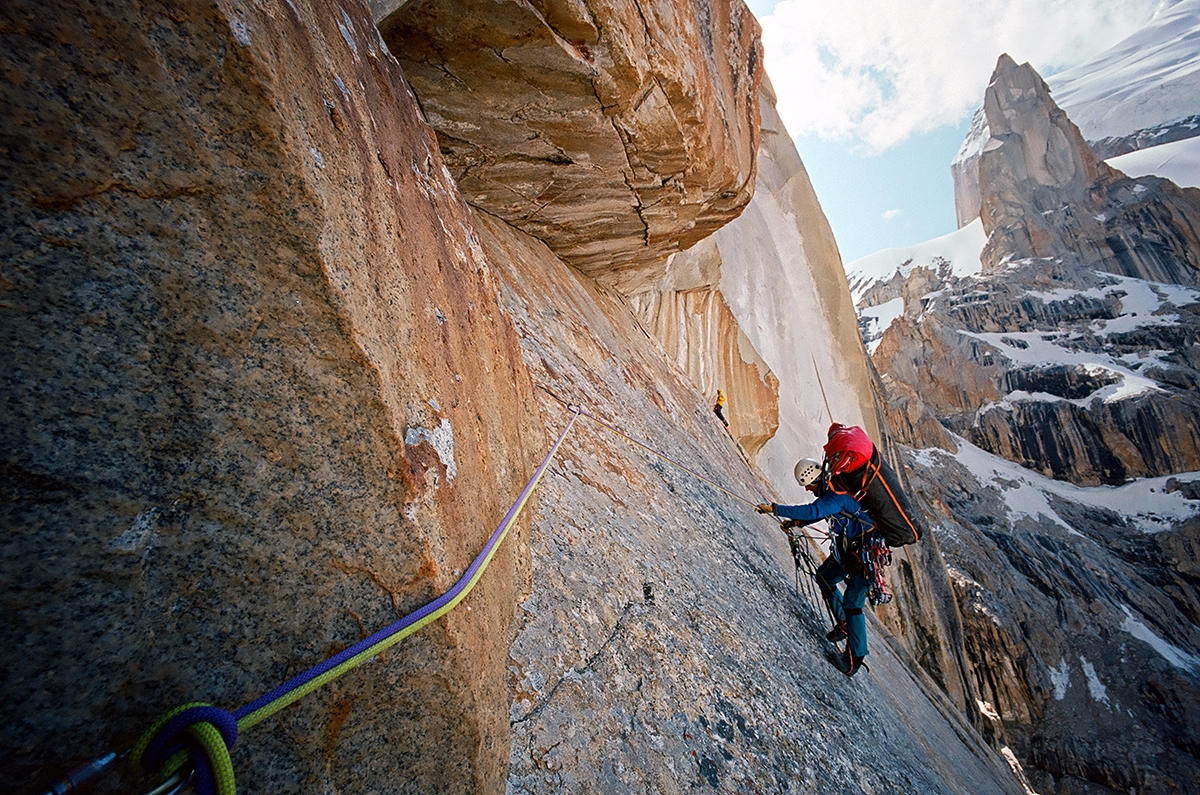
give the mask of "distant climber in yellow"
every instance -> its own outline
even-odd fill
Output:
[[[715,404],[713,408],[713,412],[728,429],[729,424],[723,413],[723,408],[726,402],[726,398],[722,390],[718,388]]]

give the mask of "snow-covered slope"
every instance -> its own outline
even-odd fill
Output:
[[[1188,483],[1200,480],[1200,472],[1140,479],[1118,486],[1083,487],[1050,478],[985,451],[959,436],[954,437],[959,450],[952,456],[982,483],[990,484],[1000,491],[1009,519],[1044,517],[1075,534],[1080,534],[1069,520],[1054,510],[1050,500],[1057,498],[1094,509],[1111,511],[1126,518],[1141,532],[1151,534],[1169,530],[1176,524],[1200,514],[1200,500],[1188,499],[1184,491],[1169,482]],[[939,457],[952,455],[936,449],[915,451],[916,458],[927,466]]]
[[[972,223],[950,234],[910,246],[884,249],[847,264],[845,268],[855,304],[859,305],[865,293],[872,285],[892,279],[897,273],[906,278],[914,267],[923,266],[936,270],[948,263],[954,276],[965,276],[980,272],[979,255],[986,241],[981,220],[977,219]]]
[[[1200,0],[1184,0],[1169,6],[1165,4],[1146,26],[1089,62],[1047,79],[1057,102],[1078,126],[1090,142],[1124,136],[1135,131],[1159,127],[1200,113]]]
[[[980,254],[986,241],[980,219],[976,218],[974,222],[948,235],[906,247],[884,249],[850,263],[845,268],[858,314],[860,331],[869,355],[873,354],[883,333],[903,312],[902,286],[914,268],[925,267],[942,276],[966,277],[977,273],[981,270]]]
[[[1132,152],[1108,159],[1107,163],[1133,178],[1152,175],[1169,179],[1181,187],[1200,187],[1200,137],[1194,137]]]
[[[1190,119],[1200,114],[1200,0],[1182,0],[1172,5],[1163,7],[1145,27],[1092,60],[1046,79],[1056,103],[1064,110],[1090,143],[1127,136],[1138,131],[1161,129],[1178,123],[1190,127],[1192,137],[1200,133],[1200,125]],[[978,111],[967,137],[953,161],[958,164],[978,155],[990,133]]]

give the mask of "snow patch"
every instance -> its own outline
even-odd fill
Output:
[[[1060,365],[1073,367],[1084,366],[1090,374],[1111,373],[1119,378],[1118,382],[1102,387],[1086,397],[1071,401],[1081,406],[1086,406],[1099,397],[1107,404],[1152,391],[1164,391],[1157,383],[1134,372],[1112,357],[1096,352],[1072,350],[1056,344],[1059,334],[1038,331],[1026,332],[997,332],[975,333],[959,331],[965,336],[985,342],[1013,363],[1040,366]]]
[[[1081,656],[1079,658],[1081,666],[1086,678],[1088,690],[1093,700],[1111,706],[1107,695],[1106,688],[1099,680],[1097,676],[1093,665],[1085,657]]]
[[[1099,336],[1128,332],[1140,327],[1152,325],[1175,325],[1178,321],[1178,314],[1156,314],[1162,311],[1166,303],[1180,307],[1200,301],[1200,290],[1180,285],[1168,284],[1098,272],[1097,274],[1111,283],[1084,291],[1062,288],[1051,291],[1031,291],[1026,294],[1047,303],[1063,303],[1078,299],[1102,300],[1119,293],[1119,314],[1116,318],[1095,322],[1090,329]]]
[[[981,154],[990,137],[990,131],[987,124],[985,110],[981,105],[974,112],[969,131],[951,164],[957,165]]]
[[[1001,489],[1011,519],[1015,520],[1026,517],[1035,520],[1039,517],[1044,517],[1066,530],[1069,534],[1082,537],[1081,533],[1065,521],[1053,510],[1045,493],[1031,483],[1024,481],[998,481],[993,484]]]
[[[1070,667],[1068,662],[1064,658],[1060,658],[1060,668],[1050,667],[1050,676],[1054,692],[1054,698],[1058,701],[1062,701],[1066,695],[1070,685]]]
[[[868,355],[873,354],[878,346],[883,333],[889,328],[893,321],[902,316],[904,308],[904,300],[901,296],[881,304],[861,310],[859,314],[860,319],[868,320],[867,337],[872,340],[867,346]]]
[[[1122,604],[1121,608],[1127,616],[1120,628],[1136,638],[1148,644],[1159,654],[1174,666],[1192,672],[1200,666],[1200,658],[1185,651],[1163,639],[1137,618],[1129,608]]]
[[[1195,42],[1196,19],[1200,17],[1200,0],[1183,0],[1159,11],[1149,24],[1090,61],[1048,78],[1047,82],[1057,103],[1090,141],[1127,135],[1135,131],[1162,126],[1200,113],[1200,61]]]
[[[1119,486],[1082,487],[1047,477],[984,451],[961,437],[954,436],[960,449],[953,457],[983,483],[993,484],[1004,490],[1010,509],[1018,515],[1036,516],[1045,511],[1048,518],[1064,524],[1050,508],[1046,498],[1051,495],[1083,505],[1113,512],[1128,519],[1143,533],[1150,534],[1170,529],[1178,522],[1200,514],[1200,501],[1186,499],[1180,491],[1166,493],[1166,482],[1172,478],[1186,482],[1200,480],[1200,471],[1138,480]],[[1042,494],[1041,499],[1035,499],[1034,492]]]
[[[964,335],[988,343],[1011,362],[1036,366],[1081,366],[1094,374],[1111,373],[1114,382],[1072,402],[1084,408],[1098,399],[1108,404],[1147,393],[1164,391],[1158,382],[1135,373],[1127,354],[1117,358],[1103,353],[1074,350],[1060,343],[1064,335],[1037,331],[1010,333],[973,333],[962,331]],[[1046,303],[1069,302],[1075,299],[1102,300],[1115,297],[1118,302],[1118,316],[1093,322],[1089,330],[1099,337],[1125,334],[1142,327],[1176,325],[1179,315],[1164,312],[1164,305],[1182,306],[1200,302],[1200,290],[1101,273],[1107,284],[1087,290],[1060,289],[1049,291],[1032,291],[1027,294]],[[946,236],[907,248],[882,250],[846,266],[856,305],[871,286],[899,274],[905,278],[916,266],[939,266],[938,257],[950,263],[953,274],[961,276],[979,272],[979,254],[985,241],[980,221],[977,240],[972,238],[972,225]],[[858,310],[866,331],[868,354],[874,354],[883,333],[903,313],[903,298],[894,298],[884,303]],[[1012,393],[1006,403],[989,406],[986,410],[1024,401],[1059,401],[1065,398],[1041,394]]]
[[[1000,752],[1011,768],[1018,779],[1027,795],[1039,795],[1036,791],[1032,789],[1025,775],[1022,767],[1014,752],[1007,746],[1001,746]]]

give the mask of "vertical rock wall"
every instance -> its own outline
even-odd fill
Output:
[[[466,568],[567,416],[559,398],[581,404],[743,498],[739,500],[583,421],[540,491],[533,523],[517,526],[468,602],[392,650],[246,733],[233,753],[245,792],[540,792],[661,789],[1017,793],[1021,787],[947,699],[872,629],[872,688],[829,665],[820,607],[797,590],[783,537],[746,503],[767,498],[695,388],[648,337],[613,285],[636,285],[664,254],[738,211],[748,195],[756,133],[731,135],[736,156],[712,137],[751,112],[757,87],[739,3],[637,4],[648,40],[746,53],[736,80],[720,67],[694,84],[712,114],[685,138],[701,173],[734,175],[689,204],[690,172],[659,180],[662,220],[683,222],[627,250],[596,237],[619,266],[588,279],[539,240],[463,201],[402,73],[372,26],[374,9],[297,1],[271,5],[200,2],[136,7],[11,3],[0,9],[3,74],[0,331],[13,360],[2,376],[3,500],[3,748],[13,780],[48,786],[51,775],[109,747],[122,750],[164,709],[199,698],[232,709],[443,593]],[[797,448],[820,438],[829,413],[870,426],[868,378],[853,368],[857,336],[842,336],[845,285],[823,266],[837,256],[795,152],[774,150],[763,205],[722,248],[721,293],[764,362],[775,361],[812,326],[775,336],[796,311],[831,330],[782,395],[808,391],[794,443],[766,461],[789,470]],[[560,38],[584,18],[576,4],[534,5]],[[630,165],[679,156],[666,136]],[[116,776],[99,791],[133,791],[146,782]],[[652,85],[629,112],[658,102]],[[790,297],[771,292],[772,278],[794,286]]]
[[[702,393],[714,399],[719,388],[730,398],[723,409],[730,431],[749,456],[755,456],[777,431],[779,424],[779,382],[740,327],[718,289],[720,254],[714,242],[707,240],[688,251],[687,262],[711,262],[715,268],[685,276],[669,269],[667,281],[659,283],[659,288],[630,296],[631,306],[644,324],[665,349],[668,357],[687,373],[689,379]]]
[[[974,114],[966,137],[950,166],[954,192],[957,227],[962,228],[977,220],[980,214],[981,200],[979,185],[979,159],[982,149],[990,135],[987,126],[987,120],[981,105]]]
[[[702,243],[669,259],[667,276],[651,290],[633,294],[631,301],[641,320],[707,396],[721,386],[730,398],[726,410],[734,434],[755,457],[782,501],[804,503],[812,498],[795,483],[792,473],[797,458],[820,455],[830,421],[864,426],[898,465],[901,461],[876,410],[877,400],[884,400],[859,339],[853,306],[835,242],[794,145],[775,110],[775,98],[768,81],[760,98],[763,126],[755,197],[741,216]],[[935,538],[930,538],[917,547],[896,552],[896,566],[888,573],[897,597],[893,605],[879,610],[880,617],[902,645],[938,682],[959,708],[971,714],[976,709],[962,653],[962,631],[954,597]],[[767,362],[779,397],[767,396],[756,380],[744,385],[720,365],[750,345]],[[724,304],[740,329],[713,339],[710,315],[693,307]],[[777,429],[764,446],[746,429],[777,412]]]
[[[1198,0],[1173,0],[1159,4],[1151,19],[1142,28],[1089,61],[1049,77],[1048,82],[1058,104],[1079,127],[1090,148],[1102,161],[1143,149],[1192,138],[1200,131],[1200,53],[1192,38],[1200,8]],[[977,109],[966,138],[951,165],[959,228],[973,222],[980,215],[979,156],[990,135],[982,106]]]
[[[670,258],[667,278],[650,291],[634,294],[633,302],[647,328],[665,328],[662,340],[670,355],[688,362],[688,371],[718,372],[714,361],[736,346],[740,351],[744,345],[742,336],[728,335],[714,349],[698,344],[707,325],[703,314],[677,324],[664,321],[662,313],[689,299],[675,294],[699,287],[718,290],[746,340],[778,380],[778,429],[756,459],[784,500],[808,501],[791,476],[797,458],[819,454],[830,421],[861,425],[878,438],[873,395],[864,352],[857,334],[857,323],[836,244],[790,137],[775,111],[773,91],[767,83],[760,101],[763,123],[755,196],[742,215],[706,242]],[[730,401],[727,411],[731,416],[770,417],[773,401],[760,403],[756,393],[725,389]],[[697,384],[710,393],[723,384],[705,381]]]
[[[0,744],[10,780],[31,787],[109,747],[121,751],[162,711],[199,698],[232,710],[445,591],[462,573],[522,485],[546,441],[530,413],[532,387],[468,213],[397,65],[383,46],[364,4],[293,3],[5,3],[0,12],[3,118],[0,122],[0,331],[5,357],[0,423],[3,519]],[[500,550],[471,605],[246,734],[234,750],[234,764],[249,792],[500,791],[509,747],[504,672],[514,598],[530,562],[520,535]]]

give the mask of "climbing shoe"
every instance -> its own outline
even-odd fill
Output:
[[[828,642],[837,643],[847,639],[848,635],[845,626],[844,622],[839,622],[831,631],[827,633],[825,637]]]
[[[855,675],[859,669],[865,669],[869,671],[869,667],[867,666],[863,657],[856,657],[848,650],[839,657],[839,668],[846,676],[851,677]]]

